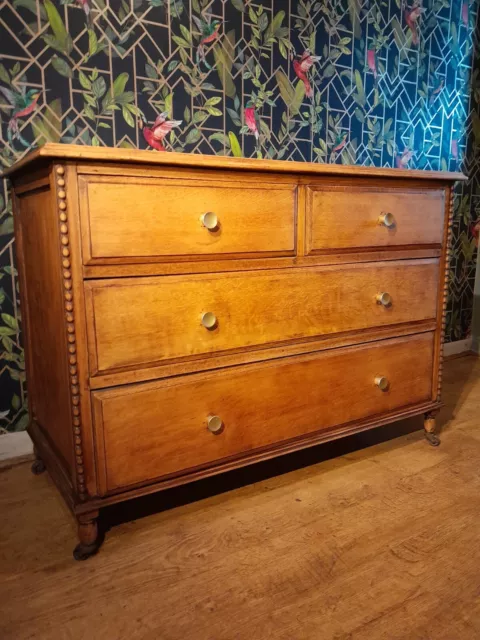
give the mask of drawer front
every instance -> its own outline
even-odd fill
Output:
[[[359,249],[417,245],[442,244],[445,208],[444,192],[440,190],[430,191],[370,188],[325,186],[307,188],[306,249],[307,254],[338,249]]]
[[[80,177],[82,216],[88,228],[84,249],[87,261],[107,259],[118,259],[184,257],[223,257],[254,254],[271,255],[293,255],[295,243],[296,201],[296,187],[291,184],[261,184],[242,181],[223,182],[191,180],[90,177]],[[207,211],[209,216],[201,218]]]
[[[110,491],[212,463],[315,432],[390,412],[403,407],[429,401],[432,395],[433,332],[411,337],[381,341],[364,346],[339,349],[307,356],[286,358],[268,363],[236,367],[213,373],[189,375],[158,382],[93,392],[97,436],[101,453],[100,464],[103,492]],[[381,376],[389,382],[385,391],[379,388]]]
[[[86,283],[92,373],[150,364],[277,343],[313,338],[322,335],[436,318],[438,260],[426,260],[389,262],[331,267],[255,271],[236,273],[91,281]],[[393,303],[385,307],[377,301],[377,294],[388,293]]]

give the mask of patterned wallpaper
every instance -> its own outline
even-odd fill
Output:
[[[5,167],[45,140],[83,144],[151,148],[169,152],[242,155],[289,160],[453,170],[460,167],[471,175],[471,181],[460,189],[456,202],[448,327],[448,339],[461,339],[470,332],[476,247],[480,225],[478,153],[480,134],[478,59],[471,77],[472,42],[477,12],[476,2],[437,0],[324,0],[269,0],[262,2],[235,0],[0,0],[0,160]],[[26,428],[26,393],[10,201],[5,180],[0,203],[0,388],[0,432]]]

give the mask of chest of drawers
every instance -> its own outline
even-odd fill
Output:
[[[80,542],[73,555],[84,560],[98,549],[97,515],[104,506],[418,414],[424,414],[426,434],[432,444],[439,444],[433,428],[440,403],[449,239],[452,211],[452,185],[462,174],[394,170],[198,156],[49,144],[32,153],[8,171],[13,183],[16,240],[31,420],[28,429],[36,447],[35,473],[47,468],[78,520]]]

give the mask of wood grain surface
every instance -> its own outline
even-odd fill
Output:
[[[101,553],[85,563],[73,563],[70,554],[75,525],[47,474],[34,478],[25,464],[0,473],[0,603],[0,637],[4,640],[103,640],[107,638],[138,640],[477,640],[480,636],[480,552],[478,518],[480,499],[478,408],[480,401],[480,360],[463,357],[446,363],[441,448],[426,447],[421,431],[421,418],[330,444],[160,495],[145,502],[134,501],[107,511],[102,526],[111,528]]]
[[[86,286],[88,308],[87,315],[92,372],[103,372],[117,368],[140,365],[186,357],[309,338],[322,335],[436,318],[437,287],[439,272],[438,260],[403,261],[332,267],[257,271],[157,278],[144,278],[89,281]],[[203,327],[200,320],[205,312],[214,313],[218,322],[211,331]],[[391,306],[386,308],[376,302],[376,295],[386,291],[393,297]]]
[[[409,406],[431,400],[434,333],[426,333],[418,336],[375,342],[368,345],[285,359],[264,364],[234,367],[224,371],[173,378],[164,382],[122,387],[92,393],[96,418],[95,431],[105,456],[97,461],[99,469],[105,469],[106,490],[113,490],[243,454],[287,440]],[[207,428],[207,420],[210,415],[218,416],[223,423],[223,429],[214,435]],[[382,392],[374,382],[381,375],[388,380],[388,388]]]
[[[345,187],[325,186],[307,188],[307,212],[306,216],[307,234],[307,254],[326,250],[360,248],[385,247],[419,244],[441,244],[443,234],[444,204],[445,196],[443,191],[411,189],[390,189],[386,187],[363,187],[357,184]],[[379,218],[387,213],[394,216],[394,226],[390,229],[379,223]]]
[[[216,255],[231,254],[274,254],[293,255],[295,242],[296,206],[296,186],[291,184],[268,185],[251,182],[241,182],[241,176],[230,174],[230,183],[216,182],[213,177],[200,180],[178,180],[122,177],[81,177],[79,184],[84,219],[88,224],[89,231],[84,243],[84,256],[96,259],[118,257],[127,260],[132,257]],[[214,213],[218,221],[216,229],[210,230],[201,223],[201,216],[207,212]]]

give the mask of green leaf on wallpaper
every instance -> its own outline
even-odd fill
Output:
[[[32,129],[36,142],[39,146],[48,142],[59,142],[62,134],[62,109],[60,99],[56,99],[47,105],[47,109],[42,113],[38,113],[32,121]]]
[[[135,148],[133,144],[127,140],[123,140],[118,146],[121,148],[125,148],[130,149]]]
[[[4,65],[0,63],[0,80],[9,86],[10,82],[10,77]]]
[[[182,34],[185,39],[189,44],[190,45],[192,45],[192,37],[191,33],[189,29],[183,25],[181,23],[180,28]]]
[[[92,29],[88,29],[89,47],[89,57],[91,57],[97,53],[98,51],[98,40],[95,31]]]
[[[47,19],[47,15],[45,9],[42,4],[37,2],[37,0],[14,0],[13,5],[16,8],[22,7],[29,10],[35,17],[39,16],[42,22]]]
[[[166,96],[165,101],[164,111],[168,113],[169,117],[172,118],[173,114],[173,93],[171,93]]]
[[[152,65],[146,62],[145,67],[145,71],[148,78],[153,79],[158,79],[158,74],[156,68]]]
[[[201,133],[199,129],[194,128],[189,131],[186,137],[185,142],[187,144],[193,144],[199,141],[201,137]]]
[[[257,16],[253,8],[250,5],[249,10],[249,17],[252,23],[257,24],[258,20]]]
[[[172,36],[172,40],[178,45],[182,48],[191,48],[192,45],[187,41],[179,36]]]
[[[199,110],[196,110],[193,116],[193,123],[198,124],[199,124],[205,120],[208,116],[208,114],[203,111]]]
[[[235,31],[231,29],[225,36],[214,48],[214,56],[218,75],[227,96],[233,98],[236,94],[236,90],[232,75],[232,69],[235,52]]]
[[[10,216],[0,224],[0,236],[9,235],[13,234],[14,231],[13,218],[14,217]]]
[[[123,72],[116,78],[112,86],[112,90],[113,96],[117,97],[121,95],[124,91],[126,85],[129,78],[129,73]]]
[[[129,126],[134,127],[135,127],[135,122],[133,117],[129,110],[124,105],[122,109],[122,114],[125,121]]]
[[[275,74],[275,75],[281,96],[292,115],[297,115],[305,96],[305,89],[304,84],[299,80],[294,88],[285,73],[279,69]]]
[[[359,0],[348,0],[350,19],[352,26],[353,33],[355,38],[360,39],[362,34],[360,22],[360,4]]]
[[[90,91],[92,87],[92,84],[88,77],[81,71],[79,71],[79,80],[82,87],[88,91]]]
[[[188,106],[186,106],[184,110],[183,119],[187,125],[190,122],[191,118],[191,114],[190,110]]]
[[[235,134],[235,133],[230,131],[228,134],[229,139],[230,143],[230,147],[232,151],[233,156],[238,157],[243,157],[243,153],[238,140]]]
[[[245,9],[245,7],[244,0],[230,0],[232,1],[232,5],[239,11],[243,12]],[[197,11],[200,12],[200,9]],[[193,0],[194,2],[196,1],[194,0]],[[192,5],[193,7],[193,2]]]
[[[0,305],[2,305],[5,300],[6,296],[5,292],[3,288],[0,288]]]
[[[17,322],[15,318],[9,314],[5,313],[1,313],[1,317],[4,322],[6,326],[16,331],[18,331],[18,326]]]
[[[208,137],[209,142],[210,141],[218,141],[229,148],[230,148],[230,142],[228,137],[223,133],[219,132],[216,132],[212,134]]]
[[[354,73],[355,77],[355,82],[357,90],[357,94],[356,99],[361,106],[365,106],[366,102],[366,98],[361,75],[359,71],[356,69]]]
[[[56,48],[68,54],[70,54],[73,48],[73,43],[71,38],[66,29],[62,19],[52,0],[44,0],[44,5],[48,20],[54,36],[57,46]],[[45,39],[48,36],[44,36]]]
[[[19,409],[21,405],[21,402],[19,396],[16,394],[12,395],[11,404],[12,407],[15,411]]]
[[[278,36],[283,21],[285,16],[285,11],[281,10],[275,15],[265,33],[265,40],[267,45],[269,40],[273,40],[273,38]]]
[[[223,115],[223,112],[217,108],[215,107],[205,106],[207,107],[205,107],[210,116],[219,116]]]
[[[105,93],[107,88],[106,86],[106,82],[103,76],[98,76],[92,83],[92,89],[93,93],[97,99],[99,99],[103,97]]]
[[[71,68],[66,61],[62,58],[54,54],[51,61],[53,67],[58,73],[64,77],[71,78],[73,77],[73,73]]]

